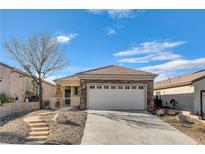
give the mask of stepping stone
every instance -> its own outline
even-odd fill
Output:
[[[47,127],[38,127],[40,128],[36,127],[36,129],[34,126],[32,129],[31,127],[31,131],[35,132],[40,131],[49,131],[49,128]]]
[[[26,118],[23,120],[29,123],[34,123],[37,122],[35,123],[39,122],[43,122],[43,121],[39,116],[35,116],[35,117]]]
[[[28,141],[30,142],[26,142],[25,144],[30,145],[41,145],[45,143],[45,141]]]
[[[31,123],[30,126],[33,127],[45,127],[49,126],[45,123],[41,122],[42,123]]]
[[[41,144],[45,143],[46,140],[49,134],[49,128],[47,123],[46,123],[41,119],[43,115],[47,115],[52,113],[53,115],[52,111],[51,113],[41,113],[37,115],[39,116],[28,117],[24,119],[29,125],[31,129],[31,132],[30,132],[28,137],[26,138],[30,141],[25,144]]]
[[[30,132],[29,135],[32,136],[45,136],[49,134],[49,132],[47,131],[40,131],[36,132]]]
[[[30,140],[34,140],[38,141],[41,140],[46,140],[47,138],[47,136],[30,136],[26,139]]]
[[[36,120],[30,120],[29,122],[29,120],[26,122],[31,123],[42,123],[43,121],[39,119],[34,119]]]

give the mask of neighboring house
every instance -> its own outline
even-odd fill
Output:
[[[73,107],[79,107],[83,109],[129,109],[145,109],[153,107],[153,81],[157,75],[157,74],[127,68],[119,66],[110,65],[105,67],[99,68],[78,73],[72,76],[62,78],[55,80],[57,87],[57,97],[61,97],[65,100],[65,104],[70,105]]]
[[[25,101],[26,93],[27,92],[37,93],[37,86],[33,79],[27,74],[15,68],[0,62],[0,93],[4,93],[8,95],[12,98],[14,99],[17,95],[18,99],[18,102],[23,102]],[[55,85],[52,84],[48,82],[44,81],[43,84],[43,100],[45,101],[49,101],[50,99],[50,97],[54,97],[56,88]]]
[[[158,82],[154,83],[154,95],[155,95],[162,99],[162,102],[164,106],[171,106],[175,105],[175,107],[184,110],[192,111],[195,114],[205,114],[205,70],[201,70],[201,71],[194,72],[190,74],[186,74]]]

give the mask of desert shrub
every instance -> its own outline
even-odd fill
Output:
[[[37,102],[39,100],[39,96],[36,96],[34,95],[30,97],[29,101],[32,102]]]
[[[11,98],[7,95],[4,93],[0,93],[0,104],[1,106],[6,103],[9,103],[11,100]]]
[[[37,95],[33,92],[28,90],[26,90],[25,93],[25,100],[24,100],[25,102],[27,97],[29,100],[29,102],[37,102],[39,99]]]
[[[56,103],[56,107],[60,107],[61,103],[61,100],[58,98],[57,97]]]
[[[51,101],[47,100],[45,101],[44,102],[44,107],[49,107],[50,106],[50,102]]]

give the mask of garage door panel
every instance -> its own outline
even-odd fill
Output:
[[[97,86],[95,86],[95,89],[89,89],[88,92],[88,108],[91,109],[144,109],[144,104],[145,94],[144,89],[130,89],[125,89],[123,86],[123,89],[118,89],[117,85],[116,88],[117,89],[110,89],[111,86],[109,86],[109,89],[103,89],[105,88],[100,89],[96,89]]]

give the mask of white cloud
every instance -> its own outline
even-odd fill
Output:
[[[137,16],[142,14],[144,11],[145,10],[128,9],[89,9],[91,10],[86,10],[89,12],[96,15],[106,15],[111,18],[118,22],[118,23],[113,26],[110,26],[112,27],[106,29],[106,34],[109,35],[114,35],[118,34],[118,31],[124,27],[125,27],[125,23],[126,24],[129,22],[125,19],[131,19]]]
[[[119,33],[115,30],[117,29],[112,28],[108,28],[106,29],[107,35],[115,35]]]
[[[138,69],[152,72],[157,73],[160,75],[154,80],[157,81],[158,81],[170,78],[175,76],[178,75],[178,71],[186,70],[196,68],[204,68],[205,66],[205,58],[197,58],[199,59],[183,60],[176,60],[168,62],[163,64],[151,66],[141,67],[143,68],[136,68]]]
[[[72,33],[68,35],[62,35],[56,36],[57,41],[60,43],[64,43],[64,44],[68,43],[79,34],[76,33]]]
[[[166,52],[162,53],[164,52],[160,53],[152,54],[142,57],[132,58],[126,58],[118,60],[118,62],[123,63],[146,63],[152,61],[156,61],[169,60],[173,60],[182,58],[182,56],[180,55],[168,52]]]
[[[129,18],[133,18],[134,16],[134,10],[130,10],[123,9],[119,10],[108,10],[107,12],[111,18],[116,19]]]
[[[87,11],[93,14],[99,15],[100,14],[104,14],[102,13],[106,10],[100,9],[91,9],[87,10]]]
[[[163,64],[151,66],[148,66],[140,68],[141,70],[152,71],[150,72],[161,73],[167,73],[175,71],[188,69],[197,68],[195,67],[200,68],[205,67],[205,57],[203,58],[194,59],[188,60],[176,60],[168,62]]]
[[[52,75],[54,76],[50,76],[45,79],[45,81],[49,82],[53,84],[54,84],[56,83],[52,80],[54,80],[60,76],[56,76]]]
[[[134,12],[138,12],[136,10],[122,9],[110,9],[104,10],[106,9],[99,9],[101,10],[97,9],[92,9],[87,11],[90,11],[88,12],[98,15],[107,13],[105,14],[107,14],[113,19],[120,19],[129,18],[133,18],[135,16]],[[140,10],[139,12],[141,12]]]
[[[187,42],[183,41],[171,42],[166,41],[162,42],[152,41],[148,42],[144,42],[137,45],[127,50],[118,52],[119,53],[112,54],[115,56],[128,56],[140,54],[147,54],[161,52],[166,50],[171,49],[184,44]]]
[[[124,25],[128,23],[125,21],[118,21],[117,23],[111,26],[105,28],[107,36],[108,35],[117,35],[120,29],[124,28],[126,26]]]

